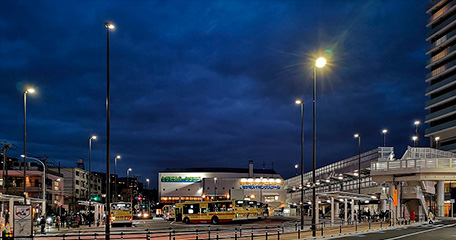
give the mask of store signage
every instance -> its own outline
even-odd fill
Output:
[[[171,176],[165,176],[161,178],[161,182],[196,182],[201,181],[201,177],[189,177]]]
[[[398,204],[398,193],[397,189],[394,189],[393,192],[393,206],[397,206]]]
[[[240,184],[243,190],[244,189],[261,189],[265,190],[270,189],[280,189],[283,185],[283,181],[280,179],[241,179]]]

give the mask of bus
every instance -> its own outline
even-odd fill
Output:
[[[114,203],[111,203],[111,223],[112,225],[117,224],[122,224],[132,226],[132,219],[133,221],[132,212],[132,204],[128,202],[118,202]]]
[[[263,213],[258,211],[258,207],[257,202],[252,202],[252,207],[249,206],[249,202],[244,200],[221,200],[219,201],[212,201],[202,202],[196,201],[180,203],[175,206],[176,221],[182,220],[185,223],[208,223],[217,224],[220,222],[226,222],[239,221],[251,219],[260,219]]]
[[[162,209],[163,215],[163,219],[168,220],[174,220],[176,218],[175,207],[176,206],[170,205],[164,205]]]

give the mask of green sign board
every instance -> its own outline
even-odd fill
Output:
[[[169,176],[165,176],[161,178],[161,182],[196,182],[201,181],[201,178],[199,177],[187,177]]]

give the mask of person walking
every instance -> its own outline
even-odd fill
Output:
[[[41,233],[44,234],[45,232],[45,227],[46,221],[44,216],[42,216],[40,221]]]

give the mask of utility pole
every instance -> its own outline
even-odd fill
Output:
[[[3,145],[3,169],[2,173],[3,183],[3,190],[5,190],[5,195],[8,191],[7,176],[8,175],[7,164],[7,149],[12,147],[11,146],[13,145],[6,142],[0,144]]]

